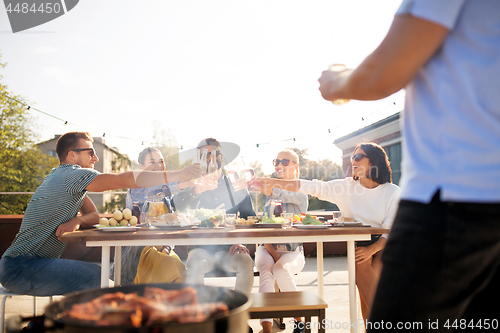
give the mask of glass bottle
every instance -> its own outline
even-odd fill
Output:
[[[274,212],[274,216],[277,217],[281,217],[282,212],[283,214],[282,201],[278,200],[275,200]]]
[[[247,181],[250,181],[255,175],[255,173],[252,167],[251,166],[246,164],[244,159],[245,158],[241,157],[241,160],[244,168],[242,176],[243,177],[247,179]]]
[[[207,159],[208,153],[208,149],[204,149],[201,157],[201,161],[200,162],[203,173],[205,176],[207,173],[208,168]]]
[[[138,224],[141,223],[141,211],[139,206],[139,202],[133,202],[132,213],[132,215],[136,217],[137,218],[137,222]]]
[[[216,152],[215,150],[211,152],[211,156],[209,164],[207,173],[213,181],[217,181],[217,167],[216,156]]]

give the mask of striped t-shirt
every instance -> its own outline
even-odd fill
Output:
[[[85,189],[100,173],[93,169],[82,168],[78,165],[64,164],[53,169],[33,195],[26,209],[20,229],[12,244],[4,253],[3,257],[15,257],[19,255],[29,254],[47,258],[59,258],[67,245],[58,240],[55,233],[59,225],[63,224],[75,217],[83,204],[86,193]]]

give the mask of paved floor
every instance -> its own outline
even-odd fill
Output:
[[[346,257],[326,257],[324,261],[324,293],[325,295],[324,300],[329,304],[326,313],[327,325],[327,332],[340,332],[345,333],[349,332],[348,285]],[[306,264],[302,272],[301,272],[294,277],[299,290],[311,290],[317,293],[318,287],[317,283],[316,262],[316,258],[310,257],[306,259]],[[6,320],[15,315],[29,316],[33,314],[33,298],[26,296],[20,296],[6,300]],[[205,285],[226,286],[234,286],[235,277],[228,277],[224,278],[205,278]],[[48,302],[48,298],[37,298],[36,308],[38,314],[42,314]],[[257,333],[261,331],[260,320],[250,320],[249,324],[253,329]],[[284,331],[273,325],[273,332],[293,332],[286,318],[287,327]],[[259,279],[256,276],[254,283],[253,292],[258,292]],[[317,332],[312,325],[312,332]]]

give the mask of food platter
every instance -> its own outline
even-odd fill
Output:
[[[301,224],[294,224],[295,227],[299,229],[325,229],[329,227],[329,225],[323,225],[311,224],[307,225]]]
[[[370,225],[366,225],[361,222],[343,222],[343,225],[332,224],[333,227],[370,227]]]
[[[118,232],[135,231],[141,228],[139,227],[125,226],[122,226],[118,227],[106,227],[96,228],[99,230],[109,232]]]
[[[255,228],[282,228],[282,224],[280,223],[255,223],[250,226],[253,226]]]
[[[240,224],[235,224],[235,228],[238,229],[246,229],[255,228],[254,225],[254,223],[250,224],[248,223],[244,224],[242,223]]]
[[[188,225],[184,226],[178,225],[154,225],[148,228],[152,229],[169,230],[183,230],[190,229],[195,226],[193,225]]]

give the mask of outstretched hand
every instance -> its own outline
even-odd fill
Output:
[[[239,191],[242,190],[247,189],[249,185],[246,179],[247,178],[237,178],[232,184],[235,191]]]
[[[180,170],[183,179],[188,180],[199,178],[203,175],[202,170],[199,164],[191,164]]]
[[[211,177],[204,176],[202,177],[197,179],[196,183],[194,185],[194,193],[199,194],[203,192],[216,189],[218,186],[218,182],[212,179]]]

